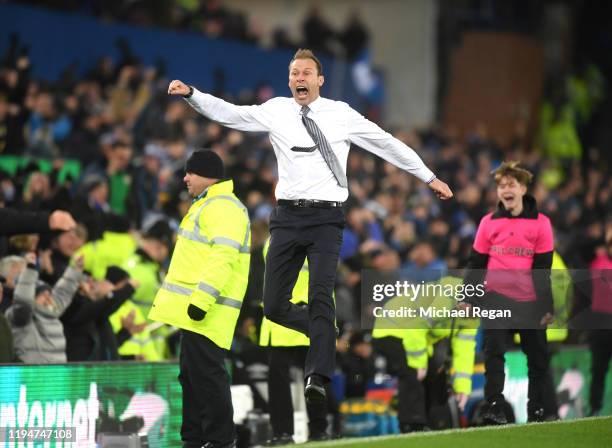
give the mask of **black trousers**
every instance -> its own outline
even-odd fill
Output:
[[[285,206],[278,206],[273,211],[270,218],[270,227],[271,239],[266,261],[264,284],[264,313],[268,319],[279,324],[306,334],[310,339],[310,345],[305,364],[305,377],[315,374],[331,379],[334,370],[336,337],[335,322],[335,307],[332,295],[335,282],[340,247],[342,242],[342,231],[345,224],[344,212],[340,209],[296,208]],[[307,257],[309,265],[309,306],[299,306],[290,302],[292,291],[303,263]]]
[[[489,329],[510,330],[515,331],[519,329],[545,329],[545,327],[540,325],[540,320],[546,313],[546,307],[542,300],[538,300],[529,302],[521,302],[495,292],[489,291],[482,300],[478,304],[481,308],[492,311],[497,310],[510,311],[511,318],[485,319],[481,322],[483,330]]]
[[[605,380],[609,367],[610,362],[612,359],[612,330],[593,330],[590,335],[590,346],[592,359],[591,370],[592,377],[590,391],[590,402],[591,412],[596,412],[601,410],[603,403],[603,397],[605,386]]]
[[[278,436],[286,434],[294,435],[294,413],[290,385],[291,387],[290,368],[293,366],[303,369],[308,350],[304,345],[294,347],[268,347],[268,358],[269,362],[268,385],[270,419],[274,435]],[[326,433],[327,423],[326,417],[327,409],[326,403],[306,403],[307,409],[309,430],[310,436]]]
[[[446,379],[444,372],[438,372],[438,367],[430,360],[427,376],[423,382],[419,381],[417,377],[417,370],[407,365],[406,353],[401,339],[394,337],[385,337],[373,340],[374,348],[387,360],[387,369],[389,373],[398,377],[398,418],[400,426],[414,424],[427,424],[428,420],[427,415],[428,408],[435,404],[439,404],[445,401],[447,397]]]
[[[521,340],[521,348],[527,358],[529,384],[528,385],[528,412],[543,408],[548,408],[547,403],[555,397],[549,397],[550,391],[555,391],[551,383],[552,377],[549,370],[550,359],[545,330],[537,329],[517,330]],[[512,334],[509,330],[489,329],[484,329],[485,378],[485,398],[490,402],[502,399],[505,380],[505,355]]]
[[[199,334],[183,330],[181,334],[180,365],[179,379],[183,392],[183,418],[181,430],[181,436],[185,448],[199,448],[209,441],[215,446],[222,446],[231,442],[236,438],[235,429],[233,421],[233,409],[230,389],[229,376],[224,365],[226,351],[220,348],[209,339]]]

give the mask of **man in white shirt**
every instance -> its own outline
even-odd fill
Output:
[[[413,150],[365,118],[345,103],[320,97],[319,91],[324,82],[321,64],[310,50],[298,50],[289,64],[289,86],[293,97],[276,97],[259,106],[236,106],[174,79],[169,85],[168,95],[182,95],[192,107],[210,119],[228,127],[243,131],[268,132],[278,163],[279,180],[275,192],[278,204],[270,216],[271,240],[266,264],[264,284],[264,313],[270,320],[308,335],[311,341],[305,368],[305,397],[310,402],[325,401],[325,384],[330,380],[334,370],[336,333],[334,303],[332,297],[345,218],[342,205],[349,195],[346,174],[349,147],[354,144],[409,172],[427,184],[440,199],[449,199],[453,195],[448,185],[436,178]],[[310,267],[309,300],[307,308],[291,303],[291,292],[306,256]]]

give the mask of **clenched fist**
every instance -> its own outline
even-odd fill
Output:
[[[439,199],[446,200],[452,198],[453,194],[451,190],[447,184],[437,178],[428,184],[429,188],[434,192]]]
[[[168,89],[168,94],[171,95],[179,95],[184,96],[189,94],[191,90],[190,87],[179,80],[174,80],[170,82]]]
[[[68,231],[76,228],[76,223],[70,213],[61,210],[57,210],[50,214],[49,219],[49,228],[52,230]]]

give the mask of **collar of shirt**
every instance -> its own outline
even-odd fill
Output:
[[[323,105],[322,96],[318,96],[314,101],[307,105],[309,107],[310,111],[316,113],[322,109]],[[300,114],[303,106],[296,102],[294,102],[296,109]]]
[[[192,204],[198,201],[206,196],[210,187],[207,187],[201,194],[193,198],[192,203]]]

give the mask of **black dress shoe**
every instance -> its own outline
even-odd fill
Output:
[[[289,434],[284,434],[280,435],[276,435],[272,437],[273,438],[268,440],[262,445],[266,447],[277,446],[278,446],[294,444],[295,443],[293,437]]]
[[[487,411],[483,413],[482,418],[484,424],[489,425],[504,425],[508,423],[506,415],[504,409],[504,400],[499,400],[491,403]]]
[[[326,441],[331,440],[334,438],[328,434],[324,432],[321,433],[317,433],[309,434],[308,441],[309,442]]]
[[[203,445],[202,448],[236,448],[237,444],[237,440],[234,440],[230,442],[225,444],[220,445],[216,445],[211,442],[208,442]]]
[[[305,398],[307,403],[320,403],[325,402],[326,398],[326,393],[324,385],[323,379],[316,375],[312,375],[308,377],[304,392]]]
[[[543,408],[537,408],[533,409],[528,409],[528,422],[542,422],[546,421],[546,418],[545,413]]]
[[[404,423],[406,424],[401,424],[400,427],[401,433],[426,432],[427,432],[431,430],[426,424],[418,423]]]

